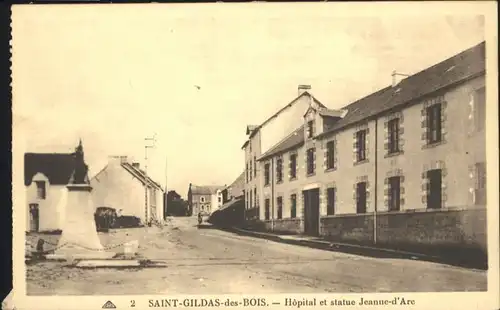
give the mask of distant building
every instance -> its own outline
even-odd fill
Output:
[[[26,188],[27,206],[28,210],[26,220],[26,230],[35,232],[38,231],[49,231],[61,229],[66,205],[61,200],[66,190],[66,186],[71,178],[74,168],[73,154],[69,153],[26,153],[24,157],[24,180]]]
[[[151,220],[157,220],[161,222],[164,216],[164,207],[163,190],[160,184],[147,177],[144,171],[140,169],[139,163],[129,163],[127,156],[110,156],[107,165],[90,180],[90,183],[93,188],[92,192],[92,196],[95,207],[108,207],[114,209],[123,216],[133,216],[139,218],[143,224]],[[148,183],[147,208],[146,207],[146,194],[145,187]]]
[[[196,215],[201,212],[208,214],[212,212],[218,208],[222,205],[222,191],[225,186],[199,186],[190,184],[188,191],[188,203],[190,210],[191,215]]]

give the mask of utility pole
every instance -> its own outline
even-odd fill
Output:
[[[156,134],[154,134],[153,137],[146,137],[145,140],[146,141],[145,146],[145,219],[147,223],[148,221],[149,210],[148,197],[148,191],[149,183],[147,167],[148,165],[148,148],[153,148],[155,147],[156,139]],[[152,144],[148,144],[151,140]]]

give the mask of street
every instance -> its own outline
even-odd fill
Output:
[[[197,218],[173,218],[165,228],[146,228],[123,230],[112,235],[100,236],[103,244],[117,243],[117,239],[135,239],[140,241],[140,256],[152,260],[163,260],[169,265],[165,268],[121,269],[84,269],[65,267],[64,263],[47,261],[27,266],[27,291],[29,295],[158,294],[201,294],[288,293],[406,292],[475,291],[487,289],[486,272],[406,259],[381,259],[320,250],[274,242],[212,229],[200,229],[196,228]]]

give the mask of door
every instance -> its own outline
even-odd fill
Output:
[[[440,169],[435,169],[427,172],[427,175],[429,183],[428,193],[427,200],[427,207],[431,209],[438,209],[442,207],[442,177]]]
[[[38,232],[39,228],[39,205],[37,204],[31,204],[29,205],[30,213],[30,225],[29,230],[32,232]]]
[[[358,214],[366,213],[366,203],[367,189],[366,182],[359,182],[361,183],[357,183],[356,190],[357,191],[356,196],[356,209]]]
[[[303,191],[304,203],[304,232],[306,235],[317,236],[319,235],[319,189],[313,189],[311,190]]]

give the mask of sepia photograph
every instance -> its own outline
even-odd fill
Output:
[[[280,12],[280,6],[255,3],[240,9],[238,4],[174,5],[15,5],[12,10],[13,140],[17,165],[13,193],[16,237],[25,239],[16,249],[24,254],[22,281],[26,296],[42,296],[276,294],[293,294],[276,301],[247,297],[232,306],[320,307],[319,300],[304,294],[332,294],[327,306],[415,305],[390,296],[385,302],[361,295],[346,299],[347,293],[398,293],[487,292],[493,280],[488,277],[493,254],[488,250],[489,226],[498,226],[496,201],[489,201],[489,191],[496,191],[497,162],[487,161],[487,130],[497,126],[495,84],[490,88],[488,65],[490,46],[497,45],[497,39],[487,35],[486,15],[472,11],[459,13],[379,15],[362,10],[357,14],[334,14],[335,6],[298,4]],[[133,300],[120,307],[110,298],[101,308],[150,307],[229,307],[219,299],[173,300],[158,297],[139,307]]]

